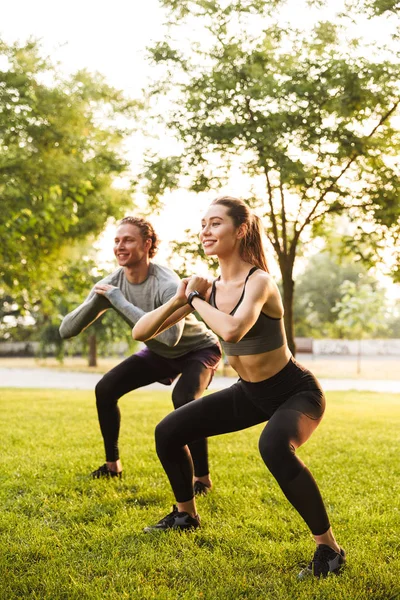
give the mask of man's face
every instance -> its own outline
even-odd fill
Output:
[[[136,226],[129,223],[124,223],[118,227],[114,241],[114,253],[120,266],[127,267],[132,267],[139,264],[144,260],[148,260],[148,254],[151,244],[151,240],[147,239],[143,239],[140,229]]]

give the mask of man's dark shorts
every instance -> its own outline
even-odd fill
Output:
[[[155,372],[160,373],[160,378],[156,380],[165,385],[171,385],[178,375],[182,373],[188,364],[195,361],[201,362],[204,366],[212,371],[212,376],[217,368],[221,358],[221,348],[218,344],[197,350],[192,351],[176,358],[168,358],[162,357],[145,347],[135,355],[145,358],[147,363],[151,365]],[[211,383],[212,377],[209,382]]]

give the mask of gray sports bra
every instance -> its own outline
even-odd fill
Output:
[[[283,346],[286,340],[283,318],[273,318],[261,312],[259,317],[253,326],[239,342],[233,343],[221,340],[221,344],[226,354],[232,356],[258,354],[274,350]],[[229,314],[233,316],[243,300],[245,292],[246,284],[249,278],[257,269],[257,267],[252,267],[247,276],[244,285],[242,293],[238,302],[234,308]],[[212,289],[209,300],[210,305],[217,308],[216,301],[216,283],[219,279],[213,281]]]

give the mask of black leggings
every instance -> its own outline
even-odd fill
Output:
[[[193,498],[193,472],[189,454],[186,445],[198,439],[244,429],[269,420],[259,439],[259,450],[266,465],[276,479],[284,494],[306,522],[314,535],[321,535],[329,529],[329,522],[321,496],[315,481],[310,472],[296,455],[295,450],[306,442],[321,420],[325,409],[324,395],[318,383],[311,373],[291,359],[286,367],[275,376],[259,383],[250,383],[240,380],[229,388],[209,395],[166,416],[156,428],[156,442],[157,452],[170,481],[177,501],[184,502]]]
[[[166,371],[162,374],[159,369],[155,370],[151,361],[144,356],[133,355],[108,372],[99,382],[95,388],[96,402],[100,427],[104,441],[106,460],[112,462],[119,460],[119,452],[118,443],[121,417],[118,402],[119,398],[131,391],[150,384],[171,374]],[[208,386],[212,375],[212,370],[197,360],[189,360],[183,368],[181,376],[175,386],[172,393],[173,407],[178,408],[200,397]],[[199,477],[209,474],[207,439],[201,438],[192,442],[189,447],[193,463],[195,475]]]

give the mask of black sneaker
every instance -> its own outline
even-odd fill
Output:
[[[302,579],[310,575],[318,577],[327,577],[329,573],[338,574],[346,561],[346,555],[343,549],[338,553],[327,545],[322,544],[317,546],[313,559],[299,574],[298,578]]]
[[[110,470],[106,463],[105,463],[97,469],[92,472],[91,474],[92,478],[96,479],[103,478],[113,478],[117,477],[118,478],[122,478],[122,470],[121,472],[117,472]]]
[[[173,511],[167,515],[156,524],[144,528],[144,532],[148,533],[155,531],[165,531],[170,529],[177,530],[188,530],[195,529],[200,527],[200,518],[197,514],[194,518],[186,512],[179,512],[175,504],[173,507]]]
[[[207,495],[210,491],[211,487],[198,480],[196,480],[193,485],[194,493],[195,496],[203,496]]]

